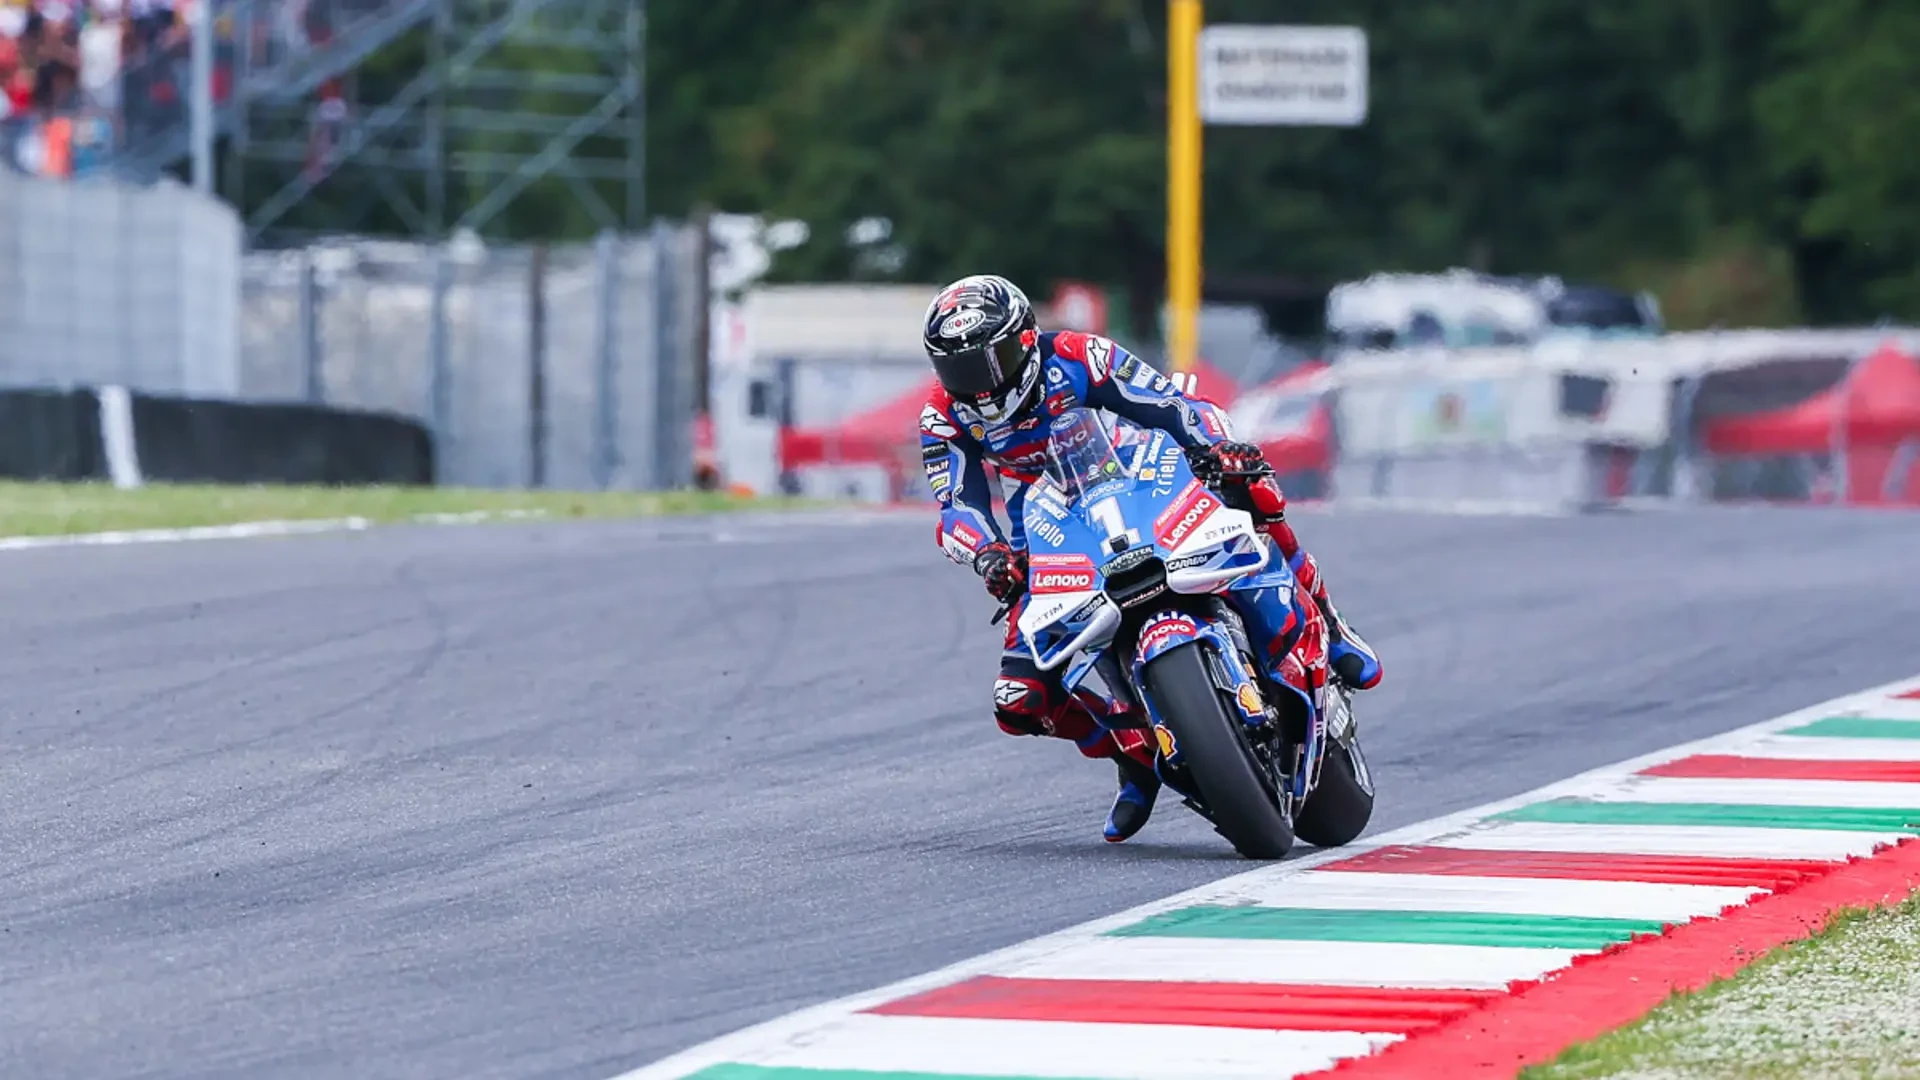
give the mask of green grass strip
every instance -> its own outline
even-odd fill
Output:
[[[1878,832],[1920,832],[1920,808],[1877,808],[1751,804],[1635,802],[1599,801],[1573,797],[1564,797],[1527,805],[1492,816],[1489,820],[1498,821],[1637,826],[1697,826],[1752,827]]]
[[[715,492],[564,492],[392,486],[193,485],[157,484],[124,491],[102,483],[39,483],[0,481],[0,536],[46,536],[132,530],[226,525],[263,521],[363,518],[377,523],[403,522],[430,515],[531,515],[549,519],[610,518],[829,505],[788,499],[762,499]]]
[[[1695,992],[1674,995],[1641,1020],[1564,1051],[1555,1061],[1521,1072],[1522,1080],[1625,1080],[1652,1076],[1677,1080],[1799,1080],[1803,1078],[1910,1077],[1920,1073],[1920,1024],[1913,1005],[1920,996],[1920,897],[1894,907],[1842,914],[1820,934],[1773,951],[1750,966]]]
[[[1037,1076],[1023,1076],[1001,1072],[988,1076],[974,1076],[965,1072],[869,1072],[860,1068],[795,1068],[770,1065],[733,1065],[710,1065],[688,1076],[686,1080],[1042,1080]],[[1048,1076],[1047,1080],[1095,1080],[1090,1076]]]
[[[1664,924],[1652,920],[1465,912],[1291,908],[1203,905],[1167,912],[1108,933],[1118,937],[1178,937],[1253,940],[1300,940],[1579,949],[1599,949],[1642,933],[1658,933]]]

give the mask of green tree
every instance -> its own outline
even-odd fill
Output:
[[[1426,0],[1255,0],[1207,0],[1208,22],[1361,25],[1369,34],[1371,114],[1361,128],[1207,128],[1205,269],[1211,288],[1294,298],[1309,317],[1327,283],[1372,271],[1474,266],[1496,272],[1545,273],[1670,289],[1691,321],[1920,315],[1920,45],[1920,6],[1903,0]],[[652,0],[648,7],[648,210],[676,217],[701,204],[808,221],[813,239],[775,262],[783,279],[941,279],[992,267],[1044,294],[1064,277],[1124,288],[1136,327],[1153,326],[1165,273],[1165,0]],[[503,225],[515,235],[574,235],[589,227],[558,182],[531,189]],[[874,260],[847,243],[848,226],[870,216],[891,221],[894,260]],[[327,189],[307,217],[344,213],[379,180],[364,170]],[[418,70],[415,41],[368,66],[369,83]],[[559,63],[530,51],[521,60],[532,69]]]
[[[1864,319],[1884,314],[1920,318],[1920,131],[1920,6],[1898,0],[1776,0],[1783,23],[1781,68],[1758,93],[1759,114],[1780,176],[1794,196],[1792,222],[1801,253],[1803,286],[1824,313]]]

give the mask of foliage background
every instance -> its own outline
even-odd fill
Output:
[[[1208,128],[1205,262],[1210,290],[1237,285],[1268,296],[1305,296],[1339,279],[1383,269],[1548,273],[1656,291],[1673,325],[1834,323],[1920,316],[1920,2],[1884,0],[1208,0],[1207,21],[1358,24],[1370,34],[1371,114],[1363,129]],[[1163,279],[1165,0],[651,0],[648,9],[648,199],[651,213],[679,217],[699,206],[807,220],[812,240],[779,256],[774,273],[785,280],[941,279],[992,267],[1044,294],[1055,279],[1086,279],[1123,289],[1141,314],[1157,302]],[[590,228],[559,184],[534,188],[505,223],[519,236],[570,237]],[[848,245],[846,227],[876,215],[893,226],[882,248]],[[419,63],[418,47],[401,41],[366,70],[372,80]]]

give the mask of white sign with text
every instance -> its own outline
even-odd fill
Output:
[[[1368,58],[1366,33],[1357,27],[1275,26],[1218,24],[1203,28],[1199,42],[1199,102],[1202,121],[1214,124],[1300,126],[1356,126],[1364,123],[1368,108]]]

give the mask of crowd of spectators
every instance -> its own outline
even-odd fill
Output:
[[[227,100],[237,53],[231,10],[237,0],[0,0],[0,165],[43,176],[76,177],[107,168],[115,151],[182,127],[187,119],[193,4],[207,2],[214,4],[214,65],[212,88],[216,104]],[[326,43],[335,20],[377,9],[388,0],[258,0],[246,6],[252,62],[258,64]],[[338,97],[337,84],[329,83],[320,97]]]
[[[9,165],[27,172],[59,177],[83,175],[106,166],[114,149],[128,134],[128,122],[159,121],[180,113],[189,47],[188,20],[194,0],[0,0],[0,77],[8,91],[0,109],[0,142]]]

